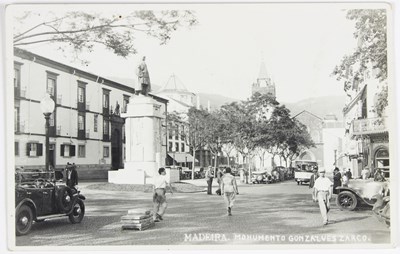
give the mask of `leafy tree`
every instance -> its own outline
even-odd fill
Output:
[[[344,80],[344,88],[345,92],[357,88],[358,84],[363,83],[367,77],[371,76],[383,82],[384,87],[377,101],[376,110],[379,116],[387,105],[387,85],[385,81],[387,78],[387,17],[386,10],[382,9],[355,9],[347,11],[346,18],[355,21],[355,29],[354,36],[358,41],[358,45],[352,53],[344,56],[339,65],[336,66],[332,74],[336,77],[338,81]]]
[[[56,43],[60,44],[59,50],[63,51],[67,48],[73,52],[76,59],[79,59],[80,52],[93,52],[95,45],[101,45],[115,54],[124,57],[137,53],[134,42],[138,34],[144,34],[159,40],[161,44],[165,44],[170,39],[173,32],[182,26],[193,26],[198,22],[193,11],[180,11],[176,10],[160,11],[141,10],[135,11],[127,15],[119,15],[107,16],[102,14],[79,11],[68,12],[62,16],[58,16],[52,13],[47,13],[45,20],[37,24],[25,24],[33,19],[40,18],[44,14],[31,11],[26,12],[20,17],[15,19],[21,27],[30,27],[24,30],[14,28],[14,45],[19,47],[27,45],[47,43]]]
[[[194,175],[195,157],[197,151],[203,148],[206,144],[207,139],[206,132],[204,131],[207,126],[207,122],[204,120],[209,117],[209,113],[203,109],[197,109],[193,107],[188,110],[188,132],[186,141],[188,146],[191,148],[192,152],[193,160],[192,175],[192,179],[194,179]]]
[[[217,167],[218,157],[219,152],[223,151],[222,150],[224,131],[225,124],[224,120],[220,116],[218,111],[216,111],[209,113],[203,120],[206,122],[205,127],[203,130],[206,138],[205,142],[206,142],[207,149],[215,156],[214,167]]]

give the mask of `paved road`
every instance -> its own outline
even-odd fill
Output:
[[[34,224],[31,234],[17,238],[17,246],[36,246],[47,245],[51,246],[80,245],[146,245],[229,244],[304,244],[333,243],[356,244],[389,243],[390,239],[390,229],[373,217],[369,209],[363,209],[356,211],[341,211],[334,204],[329,215],[333,223],[322,227],[322,220],[317,205],[310,200],[310,194],[307,186],[298,186],[294,181],[265,185],[241,186],[236,205],[233,210],[233,216],[227,216],[222,197],[215,195],[210,196],[203,193],[177,193],[173,195],[167,194],[169,205],[164,221],[157,223],[154,228],[144,231],[121,230],[120,218],[133,208],[152,208],[151,193],[136,193],[89,190],[83,186],[82,191],[86,196],[86,215],[81,224],[71,225],[67,218],[51,220]]]

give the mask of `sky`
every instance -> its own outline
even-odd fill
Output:
[[[125,59],[114,55],[109,51],[99,48],[93,53],[84,55],[90,62],[86,67],[77,62],[71,62],[71,58],[66,56],[49,44],[23,47],[29,51],[101,76],[137,79],[135,70],[143,55],[146,59],[152,83],[162,87],[166,84],[171,75],[175,74],[191,92],[212,93],[243,100],[251,96],[251,85],[256,81],[262,60],[265,64],[268,74],[275,82],[278,101],[290,103],[313,97],[333,95],[344,95],[343,85],[330,74],[345,54],[349,53],[357,46],[353,35],[355,23],[345,18],[346,11],[351,5],[333,4],[215,4],[213,5],[195,5],[177,6],[183,9],[187,8],[195,11],[199,24],[191,28],[180,28],[166,45],[159,45],[158,40],[140,35],[135,42],[138,53]],[[134,6],[124,5],[113,5],[106,8],[92,5],[88,8],[106,16],[125,13],[134,10]],[[45,16],[49,10],[60,14],[68,8],[59,8],[55,9],[50,6],[36,8]],[[74,6],[68,6],[73,10],[84,10],[85,8]],[[27,20],[30,26],[39,20]],[[170,7],[157,7],[161,9]]]

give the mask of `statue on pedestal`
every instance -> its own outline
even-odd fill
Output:
[[[143,95],[147,96],[150,91],[151,91],[151,87],[149,74],[146,63],[145,62],[146,58],[147,57],[143,56],[142,61],[138,66],[137,68],[137,72],[139,88],[135,92],[137,96],[140,92]]]

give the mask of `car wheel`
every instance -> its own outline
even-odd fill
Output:
[[[32,226],[33,220],[33,214],[32,210],[29,206],[25,205],[22,205],[18,210],[16,213],[16,235],[19,236],[27,234],[30,230]]]
[[[65,186],[63,186],[58,190],[57,205],[59,209],[60,212],[65,213],[69,212],[71,210],[73,201],[72,199],[73,195],[72,196],[72,191],[69,187]]]
[[[351,192],[347,191],[343,191],[338,194],[336,199],[336,203],[340,208],[351,211],[355,209],[357,205],[357,199],[355,195]]]
[[[84,204],[82,200],[78,199],[76,203],[75,203],[73,207],[72,212],[73,213],[69,214],[69,219],[72,224],[80,223],[82,220],[84,216],[85,212],[85,208]]]

